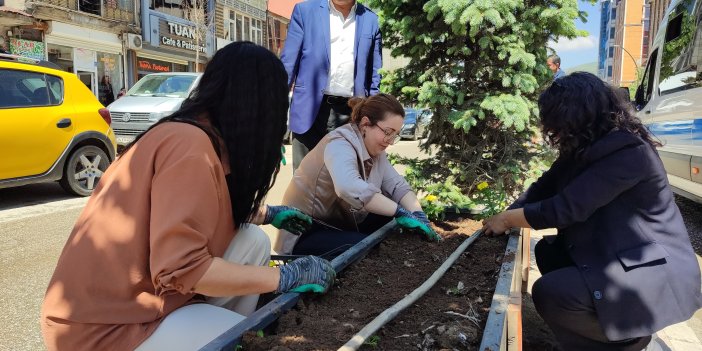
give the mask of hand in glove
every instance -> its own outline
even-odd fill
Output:
[[[428,219],[423,211],[415,211],[413,214],[398,204],[396,212],[394,216],[398,225],[404,228],[418,231],[423,234],[425,238],[431,241],[440,241],[441,239],[439,235],[430,227]],[[417,213],[421,213],[418,217]]]
[[[336,274],[330,263],[326,260],[315,256],[307,256],[293,261],[280,267],[280,279],[278,288],[276,290],[277,293],[293,292],[308,292],[325,293],[333,283]]]
[[[312,218],[297,209],[286,206],[271,206],[267,205],[267,212],[263,224],[270,224],[279,229],[283,229],[297,235],[300,235],[309,229],[312,224]]]

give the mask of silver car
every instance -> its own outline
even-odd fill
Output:
[[[156,73],[144,76],[127,92],[125,96],[116,100],[108,106],[112,119],[112,125],[118,146],[122,147],[128,144],[160,119],[171,114],[179,109],[184,100],[197,85],[202,74],[198,73]]]

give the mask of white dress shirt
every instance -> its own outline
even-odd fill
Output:
[[[351,97],[354,91],[354,72],[355,58],[354,51],[356,24],[356,5],[355,3],[346,19],[341,12],[337,10],[331,0],[329,0],[330,18],[330,65],[329,80],[324,94]]]

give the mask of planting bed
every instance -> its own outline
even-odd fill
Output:
[[[243,350],[336,350],[347,342],[352,336],[384,310],[391,306],[423,283],[466,238],[481,227],[480,222],[456,217],[433,226],[444,240],[438,244],[424,241],[416,234],[393,232],[364,258],[339,274],[336,284],[326,295],[307,295],[298,302],[297,306],[280,317],[278,321],[262,332],[250,332],[244,335]],[[476,350],[480,344],[508,237],[483,237],[474,242],[435,286],[412,306],[406,309],[369,339],[361,349],[370,350],[438,350],[447,349]]]

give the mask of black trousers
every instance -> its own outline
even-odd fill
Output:
[[[392,217],[383,216],[374,214],[369,214],[364,221],[358,224],[358,231],[339,231],[325,227],[319,224],[314,223],[311,229],[301,235],[292,251],[293,255],[313,255],[322,257],[326,259],[331,260],[365,238],[370,234],[377,230],[390,221]]]
[[[310,129],[306,132],[301,134],[293,133],[293,140],[292,144],[293,154],[293,171],[295,171],[304,157],[316,146],[327,133],[345,124],[349,121],[351,113],[351,109],[348,105],[348,98],[328,95],[324,95],[319,109],[314,122]]]
[[[652,338],[650,336],[617,341],[611,341],[606,337],[597,317],[590,291],[576,266],[569,255],[560,238],[544,238],[537,243],[534,252],[538,268],[542,275],[534,284],[532,288],[532,298],[537,311],[554,333],[564,351],[615,351],[639,351],[644,349]]]

